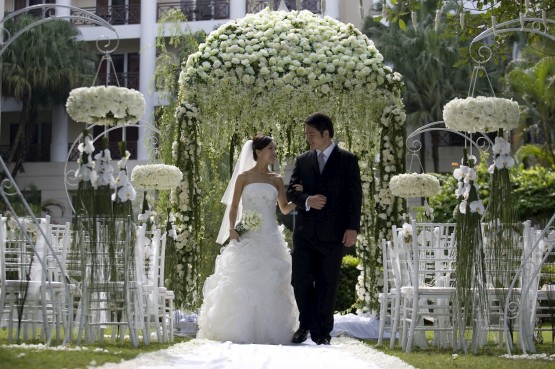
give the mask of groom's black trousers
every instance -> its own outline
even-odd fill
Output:
[[[299,311],[300,328],[310,330],[312,341],[321,338],[330,338],[330,333],[333,328],[334,321],[333,317],[337,295],[337,290],[343,252],[343,244],[335,242],[310,241],[299,239],[294,239],[294,247],[292,255],[292,283]]]

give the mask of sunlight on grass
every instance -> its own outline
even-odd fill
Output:
[[[89,345],[72,343],[64,347],[58,346],[47,348],[40,344],[41,340],[35,340],[25,343],[9,345],[7,341],[7,331],[3,328],[0,332],[0,368],[21,369],[35,368],[39,369],[84,369],[90,366],[99,366],[110,362],[117,363],[123,360],[130,360],[143,353],[156,351],[170,347],[174,344],[188,341],[190,339],[177,337],[173,344],[152,342],[148,345],[142,344],[142,338],[139,347],[135,348],[128,339],[118,342],[112,342],[107,338],[105,342]],[[398,357],[416,368],[427,369],[520,369],[524,367],[538,369],[553,369],[555,365],[554,361],[538,360],[533,361],[508,359],[501,356],[507,353],[505,346],[501,348],[493,343],[484,347],[476,354],[453,353],[450,349],[429,348],[425,350],[416,348],[410,353],[403,352],[399,346],[389,350],[389,340],[384,341],[382,347],[376,347],[376,340],[363,340],[367,344],[386,354]],[[536,352],[551,355],[555,354],[555,344],[552,339],[551,332],[543,332],[544,343],[536,345]],[[431,332],[427,332],[427,340],[432,338]],[[516,355],[521,354],[517,350]]]
[[[555,361],[541,360],[511,359],[500,356],[507,354],[505,346],[499,347],[499,345],[493,343],[481,348],[477,354],[454,353],[452,349],[440,349],[432,347],[425,349],[414,348],[411,353],[405,353],[398,345],[393,349],[389,349],[389,340],[385,340],[381,347],[376,346],[377,340],[365,340],[365,342],[383,353],[390,355],[395,356],[417,368],[424,369],[514,369],[520,369],[524,366],[535,369],[553,369],[555,366]],[[548,355],[555,355],[555,344],[552,339],[551,332],[543,332],[544,344],[536,344],[536,353],[544,353]],[[431,340],[433,336],[431,332],[426,332],[426,339]],[[514,355],[519,355],[522,353],[517,349]]]
[[[40,340],[36,339],[23,343],[8,343],[6,329],[1,329],[0,334],[0,368],[21,369],[35,368],[39,369],[83,369],[89,366],[97,366],[107,363],[117,363],[123,360],[130,360],[143,353],[161,350],[177,343],[188,341],[190,339],[176,337],[173,343],[164,343],[152,342],[148,345],[144,345],[141,338],[139,347],[135,348],[128,339],[114,342],[109,340],[109,329],[105,336],[107,341],[101,343],[99,342],[91,345],[85,344],[77,345],[75,341],[65,347],[53,345],[47,349]]]

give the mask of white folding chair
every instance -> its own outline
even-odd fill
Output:
[[[0,321],[8,327],[8,341],[17,340],[43,339],[49,346],[54,332],[59,343],[61,326],[67,319],[62,317],[63,312],[67,312],[67,307],[63,306],[63,297],[66,290],[66,285],[60,281],[61,267],[51,245],[49,216],[40,220],[38,226],[30,219],[0,217],[0,315]]]
[[[404,307],[402,323],[401,346],[408,352],[412,351],[412,346],[416,343],[423,347],[427,347],[425,331],[434,331],[433,345],[444,347],[454,344],[452,317],[455,288],[453,284],[455,276],[456,254],[453,240],[455,224],[433,223],[417,223],[413,221],[411,239],[411,258],[409,263],[411,271],[411,285],[402,288]],[[415,335],[420,332],[417,340]]]

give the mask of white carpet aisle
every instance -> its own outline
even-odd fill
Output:
[[[194,339],[188,342],[177,344],[167,349],[155,352],[142,354],[130,361],[124,361],[118,364],[111,363],[98,367],[88,367],[98,369],[165,369],[169,368],[180,369],[200,368],[205,369],[333,369],[341,368],[358,369],[415,369],[396,357],[386,355],[353,338],[347,337],[333,337],[331,346],[317,346],[309,340],[302,344],[285,346],[223,343],[206,340]]]

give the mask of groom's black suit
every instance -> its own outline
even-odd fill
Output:
[[[308,151],[297,157],[287,193],[287,198],[298,206],[293,237],[294,248],[293,257],[292,283],[300,315],[300,328],[310,330],[312,340],[323,338],[331,338],[329,334],[333,328],[333,319],[343,248],[342,241],[345,230],[350,229],[359,232],[362,198],[360,172],[356,156],[336,146],[329,157],[321,174],[315,150]],[[306,202],[309,196],[318,194],[326,196],[327,202],[323,208],[306,210]],[[293,185],[302,183],[303,191],[296,191]]]

